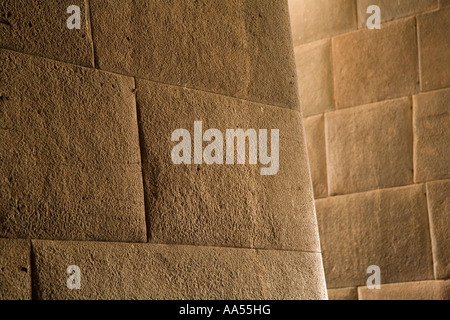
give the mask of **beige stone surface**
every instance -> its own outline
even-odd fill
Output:
[[[23,240],[0,239],[0,300],[30,300],[32,295],[31,286],[30,251],[30,245],[29,241]]]
[[[356,13],[356,1],[352,0],[289,0],[289,5],[294,45],[297,45],[317,40],[331,37],[335,35],[353,30],[357,28]]]
[[[98,0],[91,2],[92,19],[96,52],[99,67],[106,70],[135,75],[141,78],[198,89],[289,108],[298,109],[298,95],[287,1],[234,0],[219,3],[215,0],[192,0],[180,1],[176,0],[140,1],[125,0],[121,1]]]
[[[415,173],[414,178],[416,182],[420,182],[450,178],[450,89],[446,89],[418,95],[414,97],[414,159]]]
[[[346,288],[330,289],[328,291],[328,299],[331,300],[358,300],[358,291],[357,287],[348,287],[350,288]]]
[[[93,66],[94,59],[90,27],[86,2],[85,0],[54,0],[50,1],[34,0],[2,0],[0,4],[0,48],[4,48],[40,56],[84,66]],[[66,21],[70,16],[67,12],[67,8],[72,5],[76,5],[80,7],[81,11],[81,30],[71,30],[67,28]]]
[[[372,5],[376,5],[380,7],[381,11],[381,16],[382,22],[384,22],[400,18],[431,10],[437,9],[439,6],[439,0],[398,0],[394,1],[390,0],[358,0],[358,23],[359,27],[366,28],[367,21],[372,14],[373,13],[367,14],[367,8]]]
[[[0,142],[0,237],[17,238],[123,241],[146,241],[142,180],[134,87],[134,80],[130,78],[20,54],[0,49]]]
[[[362,30],[335,37],[332,41],[333,51],[335,98],[337,108],[342,108],[360,105],[415,94],[419,89],[418,55],[415,17],[384,24],[381,30]]]
[[[315,198],[325,197],[328,195],[327,178],[326,150],[325,141],[325,132],[324,115],[319,115],[306,118],[304,120],[305,129],[310,167]]]
[[[295,52],[298,80],[300,100],[303,116],[307,116],[324,112],[334,110],[334,103],[333,82],[331,54],[331,39],[319,41],[304,45],[295,47],[294,52]]]
[[[438,11],[422,15],[418,17],[418,22],[421,64],[421,80],[422,90],[425,91],[442,88],[450,86],[450,61],[449,57],[450,47],[450,41],[447,40],[450,38],[450,8],[446,8]]]
[[[366,287],[359,287],[358,289],[360,300],[450,300],[450,281],[420,281],[418,282],[402,283],[382,285],[380,290],[370,290]]]
[[[313,202],[313,192],[307,160],[306,144],[303,134],[303,123],[299,112],[188,89],[137,80],[137,99],[143,151],[144,182],[146,193],[146,207],[148,211],[150,224],[150,241],[158,243],[168,243],[278,249],[291,249],[318,252],[319,244]],[[203,132],[212,128],[220,130],[225,137],[226,129],[279,129],[279,170],[276,175],[262,176],[260,170],[263,165],[230,165],[203,165],[172,164],[171,151],[177,143],[171,141],[171,133],[178,128],[188,129],[193,139],[195,121],[203,121]]]
[[[325,272],[328,288],[338,288],[365,285],[368,278],[367,268],[372,265],[378,265],[381,270],[381,280],[382,284],[410,281],[433,279],[433,267],[428,220],[425,186],[421,185],[416,185],[407,187],[379,190],[369,192],[316,200],[316,206]]]
[[[329,113],[325,114],[327,147],[328,186],[330,195],[345,194],[389,187],[407,185],[413,182],[412,118],[411,105],[411,98],[403,98]]]
[[[38,241],[33,243],[36,267],[36,294],[38,299],[326,299],[326,292],[320,254],[283,251],[273,251],[242,249],[180,246],[170,245],[101,243],[86,242],[78,243],[70,242]],[[80,267],[81,275],[81,290],[69,290],[66,286],[67,277],[66,268],[73,263]]]
[[[430,220],[431,238],[433,253],[435,276],[438,279],[450,279],[450,196],[450,180],[434,182],[427,184],[427,193],[429,214]]]

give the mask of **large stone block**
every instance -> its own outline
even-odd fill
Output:
[[[307,116],[324,112],[334,110],[334,104],[333,83],[331,53],[331,40],[324,40],[296,47],[294,50],[295,51],[300,99],[303,116]]]
[[[23,240],[14,240],[0,239],[0,300],[29,300],[32,298],[31,282],[30,257],[30,245],[29,241]]]
[[[190,300],[201,299],[326,299],[326,292],[320,254],[282,251],[273,251],[242,249],[180,246],[170,245],[104,243],[83,242],[79,243],[66,242],[38,241],[33,243],[36,268],[35,286],[37,299],[186,299]],[[80,268],[81,282],[81,290],[70,290],[66,287],[67,275],[66,270],[69,265],[76,265]]]
[[[450,5],[450,0],[440,0],[440,3],[441,7],[449,7]]]
[[[143,163],[147,213],[150,221],[150,241],[158,243],[170,243],[200,245],[265,248],[270,249],[290,249],[319,252],[319,245],[308,162],[302,120],[299,112],[204,92],[139,80],[137,84],[137,99],[143,151]],[[226,129],[268,129],[269,142],[272,129],[279,129],[279,171],[274,175],[261,175],[261,168],[269,165],[234,164],[187,164],[175,165],[171,158],[171,150],[179,143],[171,141],[171,135],[177,129],[186,129],[194,139],[194,121],[202,121],[203,132],[211,128],[219,129],[225,139]],[[222,158],[224,162],[226,149],[224,145]],[[210,143],[203,142],[203,148]]]
[[[316,200],[316,205],[324,265],[328,288],[338,288],[365,285],[368,277],[367,270],[369,266],[375,265],[380,267],[382,284],[400,282],[433,279],[433,265],[428,222],[427,205],[424,185],[414,186],[380,190],[350,195]]]
[[[399,0],[395,1],[389,0],[358,0],[357,8],[358,6],[358,23],[359,27],[366,27],[367,20],[373,13],[367,13],[368,6],[375,5],[380,6],[382,22],[384,22],[396,19],[403,17],[409,16],[429,10],[437,9],[439,6],[439,0]]]
[[[450,281],[418,281],[420,282],[400,283],[382,285],[380,290],[370,290],[366,287],[359,287],[358,289],[360,300],[450,300]]]
[[[335,96],[337,108],[349,107],[415,94],[419,89],[418,55],[415,17],[396,21],[383,25],[382,30],[362,30],[335,37],[332,41],[333,51]]]
[[[328,195],[327,178],[326,150],[325,141],[325,133],[324,116],[322,115],[305,118],[304,121],[305,129],[310,167],[315,198],[325,197]]]
[[[141,78],[212,92],[294,109],[298,109],[298,95],[287,1],[235,0],[220,2],[213,0],[173,0],[141,1],[125,0],[121,1],[97,0],[91,3],[93,29],[98,66],[102,69],[135,75]]]
[[[126,77],[47,60],[0,49],[0,152],[0,237],[24,238],[122,241],[146,241],[144,206],[137,120],[133,79]]]
[[[344,194],[397,186],[407,185],[413,183],[412,117],[410,97],[363,106],[325,114],[327,143],[328,186],[330,195]]]
[[[86,0],[54,0],[50,1],[34,0],[2,0],[0,4],[0,48],[4,48],[40,56],[84,66],[93,66],[94,58],[90,27]],[[68,7],[75,4],[81,8],[81,30],[68,29],[66,21],[70,16],[67,12]]]
[[[317,40],[331,37],[335,35],[357,29],[356,12],[356,1],[352,0],[289,0],[290,13],[294,45],[297,45]]]
[[[358,292],[357,287],[352,287],[348,288],[328,289],[328,296],[329,300],[358,300]]]
[[[414,161],[415,171],[414,178],[416,182],[444,179],[450,178],[450,88],[444,90],[431,92],[414,96]]]
[[[438,11],[422,15],[418,17],[418,23],[421,64],[421,80],[422,90],[425,91],[442,88],[450,86],[450,61],[449,57],[450,47],[450,18],[450,8],[446,8]]]
[[[437,279],[449,279],[450,277],[450,225],[450,180],[442,181],[430,183],[427,184],[427,192],[430,221],[431,237],[432,241],[434,263],[435,275]]]

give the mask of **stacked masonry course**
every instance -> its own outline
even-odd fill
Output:
[[[303,111],[327,286],[330,299],[450,299],[450,160],[450,0],[290,0],[290,10],[301,103]],[[367,269],[371,264],[381,267],[382,290],[370,290],[366,287]],[[367,30],[366,21],[370,15],[365,12],[369,5],[378,5],[381,10],[382,23],[381,30]]]
[[[232,0],[219,4],[214,0],[122,0],[2,0],[0,7],[0,299],[323,299],[327,297],[302,120],[299,106],[295,65],[287,1]],[[247,128],[280,129],[280,169],[278,175],[262,177],[258,166],[245,165],[237,166],[173,165],[170,158],[172,132],[180,127],[191,130],[196,119],[209,128]],[[70,30],[66,27],[67,9],[71,4],[81,7],[82,30]],[[68,290],[66,268],[71,265],[80,266],[82,278],[82,290]]]

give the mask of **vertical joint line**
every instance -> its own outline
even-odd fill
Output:
[[[85,2],[87,14],[86,15],[88,21],[88,25],[90,29],[91,43],[91,48],[93,56],[93,58],[92,63],[94,68],[97,68],[99,64],[98,65],[98,60],[97,53],[95,48],[94,39],[94,35],[92,15],[90,3],[90,0],[86,0]]]
[[[146,229],[146,239],[149,243],[151,239],[149,209],[148,197],[146,191],[146,185],[147,183],[145,178],[144,165],[147,161],[147,158],[145,152],[145,144],[143,132],[140,119],[141,119],[141,115],[140,110],[138,104],[137,96],[138,94],[136,77],[133,77],[134,85],[135,102],[136,112],[136,116],[138,131],[139,148],[140,152],[141,171],[142,183],[143,187],[144,207],[144,214]]]

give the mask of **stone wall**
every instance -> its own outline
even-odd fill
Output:
[[[233,0],[218,4],[216,0],[53,0],[2,0],[0,6],[0,225],[0,299],[325,299],[326,293],[303,125],[298,98],[297,83],[287,1]],[[203,121],[204,128],[280,129],[280,167],[277,175],[261,176],[260,165],[175,165],[171,160],[171,133],[178,128],[193,129],[194,121]],[[81,29],[69,29],[66,25],[69,5],[81,7]],[[73,290],[67,286],[68,266],[78,266],[82,287]]]
[[[299,87],[315,196],[326,279],[330,299],[450,299],[450,237],[450,2],[445,0],[290,0],[291,21],[297,65]],[[366,287],[367,269],[371,264],[381,268],[381,290],[370,290]],[[381,8],[382,29],[367,29],[366,20],[372,15],[367,13],[368,5],[377,5]]]

